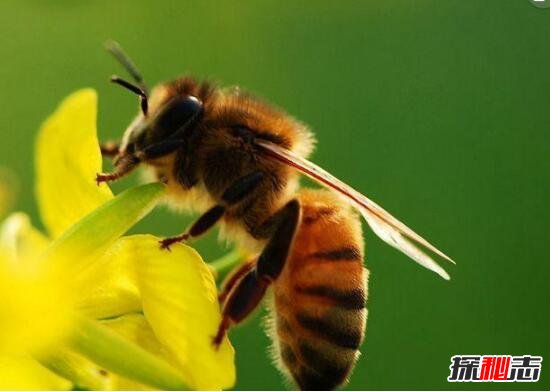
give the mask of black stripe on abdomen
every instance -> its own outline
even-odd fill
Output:
[[[306,225],[311,225],[318,221],[319,219],[324,218],[330,217],[332,215],[336,212],[336,209],[333,207],[326,206],[324,207],[319,208],[312,212],[305,213],[302,219],[302,223]]]
[[[333,360],[327,356],[325,352],[306,342],[299,343],[299,350],[304,366],[300,367],[295,373],[296,380],[302,390],[331,390],[342,384],[345,380],[353,365],[353,361],[343,361]]]
[[[345,247],[328,251],[320,251],[310,254],[309,257],[326,260],[333,261],[362,261],[362,255],[359,249],[353,246]]]
[[[297,359],[290,345],[282,341],[279,342],[280,346],[280,352],[281,358],[287,367],[291,369],[295,367],[297,363]]]
[[[342,348],[358,349],[362,341],[363,335],[362,326],[359,324],[356,329],[352,326],[348,326],[337,318],[328,316],[324,318],[311,316],[303,313],[297,313],[296,319],[300,326],[307,330],[312,332],[320,338]]]
[[[366,296],[364,289],[356,288],[347,290],[339,289],[330,286],[320,285],[315,286],[310,286],[304,287],[298,286],[295,288],[298,293],[304,294],[332,301],[334,305],[346,309],[361,309],[365,308]]]

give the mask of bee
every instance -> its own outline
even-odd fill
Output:
[[[186,76],[158,85],[149,93],[140,73],[118,44],[111,42],[107,47],[134,79],[134,84],[114,75],[111,80],[136,94],[140,100],[140,111],[125,131],[121,142],[103,146],[101,152],[114,158],[114,171],[97,175],[97,182],[115,181],[142,164],[150,168],[158,180],[166,184],[167,196],[175,207],[193,210],[202,214],[183,234],[162,240],[159,245],[166,250],[173,244],[198,237],[219,223],[222,235],[255,252],[256,256],[239,266],[227,279],[219,296],[222,307],[222,319],[212,344],[219,345],[229,329],[244,320],[262,301],[268,291],[272,291],[270,332],[275,358],[280,370],[304,390],[331,390],[345,384],[354,368],[365,333],[367,314],[366,306],[368,270],[363,266],[364,246],[359,211],[371,228],[381,239],[447,280],[449,276],[428,254],[428,250],[447,260],[451,259],[368,198],[306,159],[314,147],[314,137],[306,126],[281,110],[259,100],[237,88],[221,89],[209,82]],[[307,176],[329,189],[302,189],[298,187],[299,175]]]

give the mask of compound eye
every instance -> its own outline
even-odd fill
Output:
[[[199,118],[203,111],[203,106],[201,101],[197,98],[193,96],[188,96],[186,97],[176,98],[167,103],[166,107],[160,114],[156,122],[157,127],[161,128],[164,132],[163,133],[171,135],[177,132],[183,132],[190,125]]]

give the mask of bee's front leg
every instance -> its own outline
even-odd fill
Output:
[[[98,185],[103,182],[108,182],[116,180],[124,175],[130,171],[135,165],[132,165],[128,158],[124,159],[120,156],[120,143],[111,141],[100,143],[100,149],[102,157],[106,157],[108,158],[115,159],[115,170],[111,173],[96,173],[96,181]]]
[[[141,162],[161,157],[174,151],[181,146],[182,140],[168,140],[151,145],[137,152],[131,153],[120,150],[120,144],[109,142],[100,145],[101,151],[104,156],[114,157],[114,171],[110,173],[98,173],[96,176],[96,181],[99,185],[102,182],[109,182],[117,180],[129,173]]]
[[[100,173],[96,174],[96,181],[98,185],[103,182],[111,182],[117,180],[131,172],[140,162],[138,158],[132,155],[123,155],[116,158],[114,171],[109,173]]]

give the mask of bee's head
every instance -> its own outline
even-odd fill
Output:
[[[173,151],[176,146],[184,143],[202,116],[203,112],[203,105],[199,98],[192,95],[174,95],[170,97],[165,97],[163,85],[154,90],[150,98],[146,94],[142,99],[141,111],[128,127],[125,132],[120,149],[121,154],[145,155],[145,159],[150,155],[160,154],[160,150],[166,154]]]
[[[116,42],[110,41],[105,46],[125,68],[135,81],[135,85],[117,76],[112,76],[111,81],[129,90],[138,96],[140,100],[140,112],[125,131],[115,164],[117,167],[117,161],[137,163],[143,160],[152,159],[171,153],[183,144],[203,114],[203,105],[199,98],[193,94],[193,89],[188,89],[190,79],[178,84],[186,88],[169,88],[170,84],[161,85],[153,90],[149,96],[147,87],[140,73],[130,59]],[[193,81],[192,86],[196,86]]]

